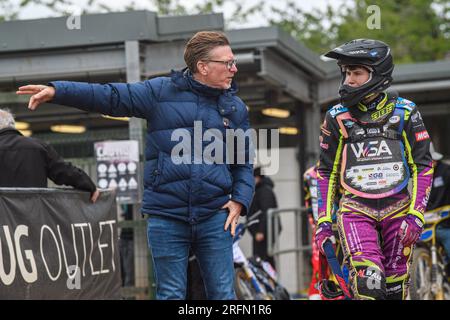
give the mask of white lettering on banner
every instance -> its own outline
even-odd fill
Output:
[[[17,261],[23,278],[26,282],[31,283],[35,282],[37,279],[37,272],[36,263],[33,256],[32,250],[25,250],[25,257],[29,262],[31,266],[31,270],[29,273],[25,266],[21,248],[20,243],[20,237],[24,236],[28,237],[28,226],[22,225],[18,225],[15,231],[14,237],[17,257]]]
[[[4,227],[3,225],[3,231],[5,235],[8,246],[10,261],[10,271],[7,275],[4,269],[3,255],[1,241],[0,242],[0,279],[3,283],[5,285],[9,285],[14,281],[15,277],[16,267],[16,263],[13,243],[9,229],[9,226],[5,225]]]
[[[61,254],[58,241],[52,229],[47,225],[43,225],[41,228],[40,239],[40,249],[42,260],[46,269],[47,273],[49,277],[52,281],[56,281],[59,277],[61,273],[62,269],[61,260]],[[52,236],[56,246],[59,264],[58,262],[58,272],[56,276],[52,276],[51,272],[50,271],[46,260],[44,255],[43,248],[44,230],[49,230],[51,236]]]
[[[100,239],[102,234],[102,227],[103,225],[107,225],[109,224],[111,231],[111,235],[110,240],[111,238],[112,257],[114,256],[114,250],[113,241],[114,237],[113,230],[113,226],[112,226],[115,222],[115,220],[111,220],[107,221],[101,222],[100,223],[99,225],[100,229],[98,240],[98,245],[100,253],[101,261],[100,273],[109,273],[108,269],[103,270],[103,255],[102,248],[105,248],[109,246],[108,244],[104,244],[100,243]],[[112,258],[112,262],[113,272],[115,269],[114,259]]]
[[[74,242],[75,244],[75,236],[74,227],[80,227],[82,232],[82,238],[84,257],[83,262],[82,273],[84,277],[85,275],[85,267],[87,256],[86,243],[85,238],[84,231],[83,227],[87,227],[87,223],[75,223],[77,224],[72,224],[72,231]]]
[[[92,229],[90,224],[88,224],[90,235],[91,244],[91,248],[89,258],[91,270],[91,274],[93,275],[97,275],[101,273],[98,271],[94,271],[93,262],[92,264],[92,260],[93,246],[94,248],[93,242],[93,238]],[[103,260],[101,251],[100,249],[101,257],[101,261]]]
[[[13,233],[7,225],[2,226],[0,236],[0,285],[11,285],[17,278],[16,268],[18,268],[22,277],[26,283],[35,283],[38,279],[38,268],[43,266],[50,280],[55,281],[60,280],[63,267],[67,276],[67,288],[72,289],[79,289],[80,278],[86,276],[85,266],[88,258],[92,276],[113,272],[116,270],[114,259],[115,248],[114,239],[114,228],[115,220],[98,221],[98,229],[99,233],[95,243],[99,246],[94,250],[94,241],[91,223],[78,223],[70,224],[69,231],[71,229],[74,258],[68,259],[72,254],[71,250],[67,251],[67,243],[63,241],[63,237],[60,226],[56,224],[56,229],[45,224],[38,228],[33,228],[39,235],[39,252],[34,252],[30,249],[23,250],[23,245],[29,238],[29,227],[25,225],[17,225]],[[80,260],[79,253],[80,240],[83,248],[84,257]],[[100,254],[99,261],[94,265],[92,257]],[[76,237],[76,227],[81,231],[81,237]],[[35,254],[39,254],[41,259],[35,260]],[[111,256],[111,260],[106,261],[105,256]],[[90,253],[86,245],[90,242]],[[9,270],[5,272],[5,265],[9,266]],[[36,261],[42,261],[41,265],[37,265]],[[85,227],[90,233],[85,233]],[[10,260],[6,263],[5,258]]]
[[[392,156],[392,153],[387,144],[386,141],[382,140],[380,141],[369,141],[367,146],[366,147],[364,142],[358,143],[356,143],[358,149],[357,151],[354,143],[351,144],[351,146],[352,150],[355,156],[359,159],[359,158],[381,156],[379,155],[386,154]]]
[[[66,267],[66,272],[68,277],[68,281],[72,279],[73,280],[77,276],[76,272],[78,272],[79,268],[71,268],[69,267],[73,267],[68,265],[67,257],[65,248],[66,247],[62,246],[62,250],[64,262]],[[74,234],[72,231],[73,238],[74,250],[76,262],[74,266],[78,266],[78,253],[75,246],[75,241]],[[57,229],[59,237],[61,243],[63,243],[60,227],[61,226],[57,225]],[[71,269],[75,270],[73,274],[71,274]],[[72,230],[73,232],[73,227]]]
[[[3,226],[3,228],[6,239],[8,245],[10,261],[10,270],[9,274],[5,274],[2,247],[0,241],[0,280],[6,285],[10,285],[14,281],[16,273],[16,259],[20,271],[23,278],[26,282],[31,283],[35,282],[37,279],[37,270],[36,263],[31,250],[25,250],[25,256],[31,266],[31,271],[28,271],[25,266],[20,243],[20,238],[24,236],[28,237],[28,227],[24,225],[18,225],[14,233],[14,245],[13,243],[9,229],[9,226]]]

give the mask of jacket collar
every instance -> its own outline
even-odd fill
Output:
[[[200,95],[213,97],[217,97],[223,95],[233,95],[238,91],[237,86],[234,80],[233,80],[229,89],[219,89],[210,87],[199,82],[194,79],[192,73],[188,68],[185,68],[180,71],[172,70],[170,76],[172,81],[179,89],[184,90],[190,90]]]
[[[17,134],[19,135],[23,135],[18,130],[14,128],[8,128],[10,127],[6,128],[0,129],[0,135],[11,133]]]

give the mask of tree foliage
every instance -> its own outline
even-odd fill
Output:
[[[220,12],[226,12],[226,27],[232,25],[236,27],[256,17],[262,19],[260,25],[276,25],[283,29],[314,51],[321,54],[349,40],[359,38],[372,38],[384,41],[391,46],[397,63],[437,60],[450,56],[450,2],[446,0],[356,0],[343,2],[339,7],[328,5],[322,9],[317,8],[307,11],[303,8],[300,0],[262,0],[250,6],[246,0],[206,0],[196,1],[194,5],[186,5],[187,1],[177,0],[150,0],[138,3],[134,0],[122,1],[121,10],[149,10],[156,11],[161,15],[178,15]],[[113,7],[106,0],[86,0],[85,5],[79,9],[79,0],[0,0],[0,21],[18,19],[21,10],[31,5],[44,7],[58,15],[72,15],[77,8],[77,14],[84,14],[117,11],[117,7]],[[367,9],[374,5],[380,9],[380,28],[371,29],[367,22],[373,18],[373,12]]]
[[[281,9],[277,6],[273,6],[271,11],[275,14],[268,18],[271,24],[280,26],[311,49],[320,54],[324,53],[336,46],[353,39],[362,38],[368,38],[377,39],[385,42],[391,46],[397,63],[438,60],[446,57],[450,52],[450,34],[449,25],[450,3],[444,0],[358,0],[344,3],[337,9],[329,5],[323,10],[315,9],[310,12],[306,12],[299,6],[298,2],[290,0],[286,9]],[[367,9],[374,5],[378,6],[380,14],[380,28],[369,29],[368,22],[372,17],[373,12]]]

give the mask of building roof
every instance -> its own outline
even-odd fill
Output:
[[[7,53],[28,51],[60,49],[74,47],[94,46],[123,43],[124,41],[135,40],[146,42],[164,42],[185,39],[189,38],[194,32],[201,30],[224,30],[224,20],[222,14],[213,14],[178,16],[158,16],[155,12],[145,11],[130,11],[128,12],[117,12],[102,14],[91,14],[78,17],[65,17],[25,20],[8,21],[0,23],[0,56]],[[234,49],[248,49],[264,47],[271,47],[300,67],[312,77],[322,79],[340,77],[334,62],[323,62],[319,56],[278,27],[267,27],[232,30],[226,31]],[[441,61],[400,65],[396,66],[394,76],[396,82],[410,81],[414,79],[431,80],[449,78],[450,74],[450,61]]]

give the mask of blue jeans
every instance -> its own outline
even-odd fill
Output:
[[[224,225],[228,214],[226,210],[221,210],[206,220],[193,225],[179,220],[158,216],[149,216],[148,221],[148,234],[149,246],[152,253],[156,284],[156,299],[161,300],[167,300],[171,299],[182,300],[186,298],[187,271],[189,252],[189,248],[192,249],[198,260],[204,282],[207,298],[215,300],[228,300],[235,299],[234,286],[234,266],[233,262],[232,237],[229,229],[225,232]]]
[[[441,226],[442,225],[438,225],[436,229],[436,234],[437,238],[441,243],[444,247],[447,256],[446,261],[448,264],[450,261],[450,228]]]

